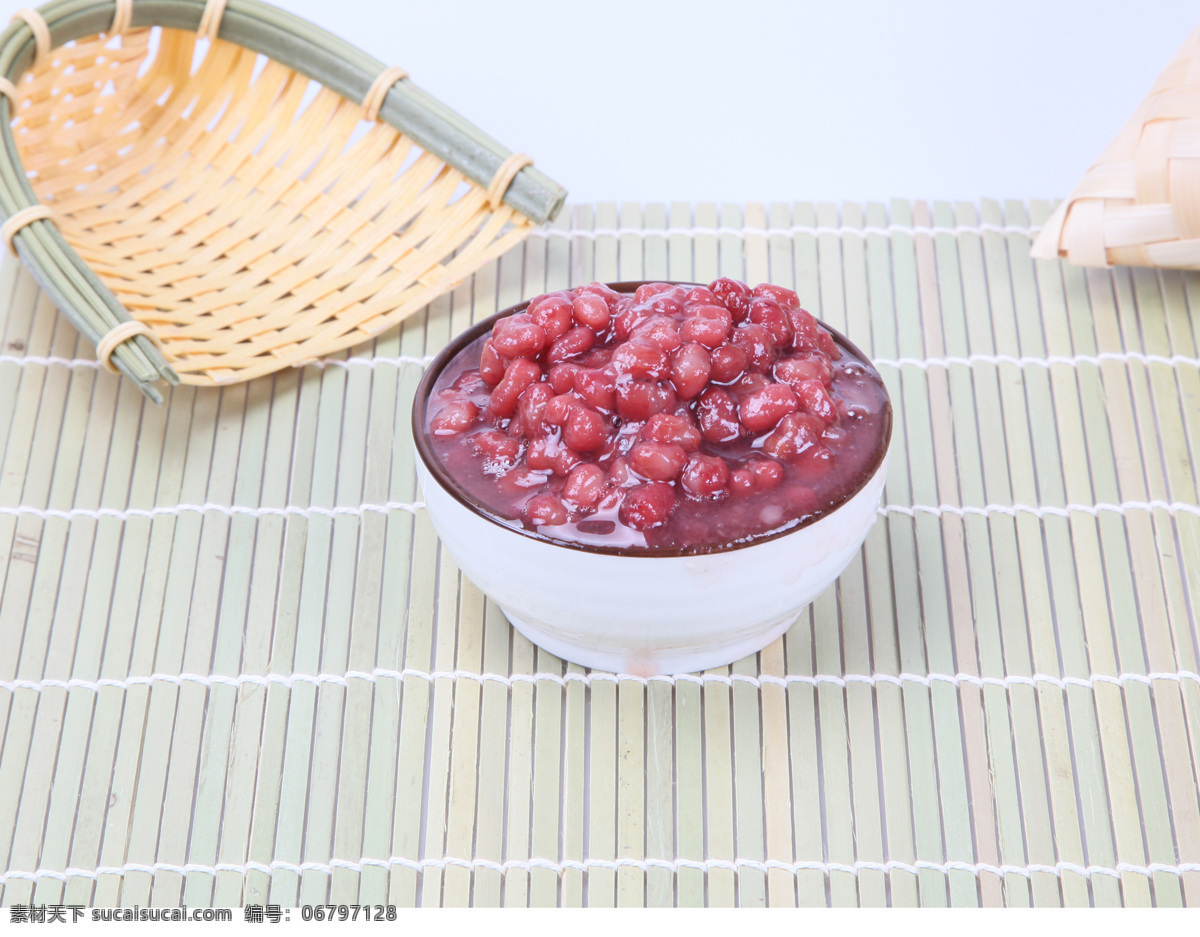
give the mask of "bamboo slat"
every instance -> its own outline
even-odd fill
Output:
[[[15,652],[0,657],[0,903],[217,904],[321,902],[414,905],[1194,905],[1200,881],[1200,805],[1196,743],[1200,735],[1200,640],[1193,613],[1200,588],[1200,494],[1190,458],[1200,438],[1196,274],[1083,270],[1027,254],[1048,204],[969,204],[577,206],[403,324],[337,360],[222,390],[174,389],[160,410],[88,360],[84,346],[11,259],[0,263],[0,396],[0,636]],[[532,294],[598,278],[709,280],[720,274],[794,285],[806,305],[875,354],[894,403],[895,435],[883,516],[837,585],[816,600],[779,642],[731,666],[673,680],[590,673],[531,646],[453,565],[417,502],[407,421],[423,360],[471,322]]]
[[[876,686],[875,708],[877,716],[884,830],[887,855],[911,865],[915,857],[912,813],[908,801],[911,781],[903,744],[905,740],[903,690],[892,683]],[[904,518],[895,517],[871,530],[863,550],[866,568],[870,657],[874,671],[896,675],[901,672],[897,609],[900,598],[895,593],[889,530],[893,523],[904,523]],[[875,355],[895,360],[900,356],[896,310],[896,293],[891,274],[891,249],[888,239],[878,233],[866,236],[867,290],[871,311],[871,346]],[[887,877],[892,905],[909,907],[918,905],[917,880],[910,871],[894,871]],[[865,224],[878,229],[886,226],[887,217],[884,205],[868,204],[865,214]],[[900,388],[898,368],[885,368],[883,372],[890,388]],[[891,472],[883,500],[894,504],[904,496],[895,496]]]
[[[1052,840],[1058,856],[1083,867],[1089,862],[1085,846],[1101,849],[1106,837],[1092,822],[1088,813],[1103,782],[1095,763],[1097,751],[1093,711],[1089,694],[1076,695],[1073,687],[1065,694],[1048,687],[1038,689],[1038,703],[1041,711],[1051,811],[1054,821]],[[1028,626],[1034,672],[1048,672],[1057,667],[1071,675],[1087,672],[1082,646],[1068,630],[1068,622],[1078,628],[1079,605],[1075,596],[1065,603],[1060,598],[1067,586],[1056,580],[1070,535],[1068,519],[1049,516],[1041,525],[1033,517],[1017,519],[1022,553],[1044,551],[1044,562],[1021,564],[1025,591],[1032,598]],[[1014,498],[1024,501],[1064,500],[1060,457],[1048,373],[1040,368],[1023,376],[1029,463],[1035,471],[1013,472]],[[1045,356],[1046,341],[1037,309],[1034,267],[1026,252],[1027,236],[1007,235],[1015,337],[1009,334],[1018,355]],[[1067,906],[1087,905],[1090,901],[1088,880],[1074,871],[1061,876],[1063,903]],[[984,221],[1004,221],[1023,228],[1029,220],[1025,205],[1006,203],[1003,216],[985,204]],[[1112,903],[1113,882],[1094,882],[1096,903]],[[1063,769],[1073,763],[1079,778],[1076,784],[1068,783],[1071,774]],[[989,277],[1001,262],[988,254]],[[1077,786],[1086,805],[1082,815],[1075,796]],[[1077,716],[1076,708],[1086,711],[1091,718]],[[1017,433],[1011,445],[1021,445]],[[1019,402],[1012,406],[1019,413]]]
[[[884,845],[875,690],[863,683],[846,687],[846,710],[856,858],[882,863],[886,854]],[[871,652],[870,620],[864,550],[848,567],[838,588],[843,646],[841,664],[847,672],[868,673],[874,669]],[[846,333],[862,336],[865,344],[861,346],[868,355],[873,354],[871,308],[867,292],[865,238],[856,237],[843,244],[844,295],[845,313],[843,321]],[[887,904],[887,874],[880,870],[864,870],[859,875],[859,904],[866,907],[881,907]],[[864,223],[862,206],[847,204],[842,209],[842,222],[849,227],[861,229]]]
[[[1062,748],[1062,700],[1035,688],[1021,687],[1011,702],[1022,707],[1020,720],[1014,717],[1014,726],[1041,714],[1045,730],[1043,743],[1030,734],[1013,732],[1021,805],[1017,818],[1025,838],[1029,862],[1052,866],[1056,860],[1050,786],[1047,782],[1070,760]],[[1040,529],[1032,517],[1017,517],[1006,532],[1013,538],[1007,545],[1019,558],[1019,583],[1011,582],[1012,594],[1019,597],[1020,605],[1008,604],[1002,623],[1005,669],[1029,675],[1058,667],[1045,575],[1045,558]],[[996,372],[1001,411],[1005,428],[1004,445],[1007,457],[996,480],[1002,487],[999,493],[1017,503],[1037,502],[1036,477],[1020,468],[1032,464],[1027,404],[1019,369],[1010,364],[1000,364]],[[980,238],[983,255],[982,276],[986,277],[989,304],[995,311],[993,352],[1020,358],[1020,347],[1011,280],[1001,276],[1009,261],[1005,236],[991,231]],[[1057,877],[1041,873],[1030,878],[1034,905],[1086,902],[1086,887],[1080,897],[1076,875],[1062,881],[1061,892]],[[999,204],[984,200],[978,221],[1002,228],[1004,220]],[[1072,860],[1078,864],[1083,855],[1068,831],[1063,852],[1074,847]],[[1012,245],[1012,258],[1021,258],[1025,243],[1018,239]],[[958,218],[974,218],[971,206],[959,206]],[[986,311],[981,302],[976,311],[986,317]]]

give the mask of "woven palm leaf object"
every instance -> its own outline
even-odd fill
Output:
[[[1065,257],[1077,265],[1099,267],[1122,265],[1200,269],[1200,26],[1189,37],[1132,116],[1067,199],[1058,206],[1033,244],[1033,256],[1041,258]]]
[[[513,246],[561,208],[565,190],[413,84],[401,69],[385,65],[298,17],[256,0],[57,0],[35,11],[23,9],[0,37],[0,231],[63,313],[96,347],[101,362],[131,378],[153,400],[158,380],[212,386],[247,380],[364,342],[416,311]]]

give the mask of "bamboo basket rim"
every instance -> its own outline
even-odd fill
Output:
[[[22,10],[0,35],[0,212],[6,220],[0,238],[9,242],[48,296],[90,342],[97,345],[119,325],[136,321],[118,298],[61,233],[27,177],[13,130],[17,85],[23,76],[52,50],[73,42],[153,27],[194,32],[201,39],[219,39],[271,60],[350,102],[361,102],[366,114],[398,132],[484,192],[493,212],[501,208],[531,225],[553,218],[565,202],[566,190],[535,168],[525,155],[512,152],[413,83],[402,68],[388,66],[315,24],[260,0],[54,0],[34,11]],[[130,378],[151,399],[162,402],[155,382],[179,383],[180,376],[163,355],[151,329],[133,330],[107,351],[104,363]],[[454,285],[450,283],[429,294],[428,300]]]

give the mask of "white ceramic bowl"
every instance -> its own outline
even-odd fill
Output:
[[[478,324],[451,343],[432,364],[418,390],[413,412],[413,430],[418,452],[417,469],[428,513],[437,533],[464,573],[499,605],[513,625],[533,642],[561,658],[592,668],[644,676],[690,672],[728,664],[769,644],[792,624],[801,610],[836,579],[856,554],[875,519],[886,475],[891,432],[890,408],[876,468],[836,508],[799,527],[745,544],[682,555],[638,555],[555,541],[492,519],[448,477],[424,438],[425,406],[438,375],[454,356],[491,327],[496,318],[524,309],[524,303]],[[854,346],[830,328],[837,342],[866,360]],[[638,283],[610,284],[621,293],[635,290]]]

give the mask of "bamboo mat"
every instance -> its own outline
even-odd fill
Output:
[[[394,903],[398,905],[1175,905],[1200,903],[1200,684],[1195,606],[1200,598],[1200,512],[1193,455],[1200,442],[1199,276],[1120,268],[1095,272],[1029,259],[1030,230],[1049,215],[1049,203],[578,207],[411,321],[339,360],[216,391],[177,387],[161,409],[106,372],[12,259],[0,266],[4,315],[0,353],[0,902],[93,904]],[[597,279],[709,280],[721,274],[795,286],[808,307],[874,355],[893,395],[897,432],[882,515],[856,561],[781,639],[758,655],[703,675],[645,680],[581,671],[526,643],[439,548],[415,490],[408,424],[412,394],[427,358],[472,321],[532,294]]]

